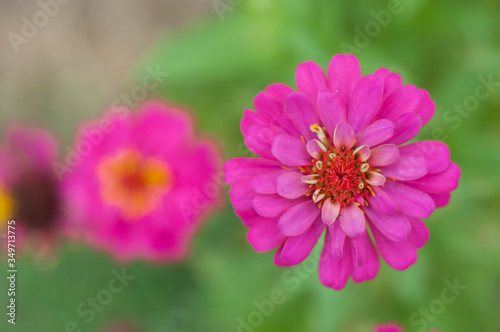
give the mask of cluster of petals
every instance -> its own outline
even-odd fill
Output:
[[[404,332],[406,331],[397,324],[387,324],[385,325],[380,325],[375,327],[373,331],[374,332]],[[440,332],[437,330],[431,330],[428,332]]]
[[[224,165],[225,182],[231,186],[230,196],[237,215],[248,228],[247,239],[257,252],[266,252],[277,248],[273,262],[278,266],[295,266],[306,259],[322,235],[326,234],[319,262],[319,278],[324,285],[338,290],[344,287],[350,276],[355,283],[373,279],[379,273],[379,255],[395,270],[405,270],[417,261],[417,250],[425,245],[429,237],[429,231],[422,219],[428,218],[436,208],[446,206],[450,199],[450,192],[456,189],[460,175],[459,167],[450,160],[450,152],[445,144],[435,141],[423,141],[407,144],[433,116],[436,107],[427,92],[412,85],[404,85],[400,76],[384,68],[378,69],[374,74],[362,76],[359,62],[354,56],[341,54],[333,57],[325,73],[317,63],[309,62],[299,65],[296,71],[297,92],[283,84],[270,85],[254,99],[255,111],[245,110],[241,125],[244,141],[249,150],[259,157],[253,158],[234,158]]]

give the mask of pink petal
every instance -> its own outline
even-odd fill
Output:
[[[321,90],[318,95],[317,105],[318,109],[319,116],[322,124],[327,130],[330,135],[332,135],[338,123],[342,122],[346,122],[346,109],[340,93],[336,92],[331,93],[329,90]]]
[[[375,227],[370,227],[378,250],[383,259],[394,269],[399,271],[403,271],[412,265],[417,261],[417,256],[416,249],[409,240],[398,242],[393,241],[387,238]]]
[[[306,146],[302,141],[293,137],[286,135],[278,135],[274,140],[272,146],[272,153],[279,161],[285,165],[290,166],[302,166],[311,164],[312,161],[310,156],[307,151]]]
[[[285,236],[297,236],[304,233],[312,224],[317,217],[318,217],[321,210],[318,207],[312,200],[308,200],[308,201],[298,204],[292,207],[287,211],[283,214],[279,220],[279,225],[282,232]]]
[[[384,142],[393,144],[398,145],[402,144],[412,139],[419,133],[421,126],[422,122],[420,118],[416,113],[409,112],[401,115],[396,118],[393,122],[395,126],[395,130],[393,136]]]
[[[365,207],[364,209],[369,219],[382,234],[389,239],[397,242],[402,241],[407,239],[408,235],[412,230],[410,222],[406,216],[401,213],[397,213],[391,216],[381,213],[370,207]]]
[[[256,194],[252,204],[256,212],[260,215],[264,217],[272,218],[280,215],[292,207],[302,202],[306,201],[310,201],[310,198],[302,198],[293,200],[282,197],[278,195],[264,195]]]
[[[394,201],[401,212],[409,216],[417,218],[427,218],[431,215],[435,208],[435,204],[431,197],[426,193],[399,182],[389,181],[385,185],[384,190]]]
[[[372,190],[375,196],[369,195],[367,199],[369,204],[371,205],[380,212],[389,215],[394,215],[398,210],[398,209],[394,201],[386,194],[384,190],[378,187],[371,187]]]
[[[386,119],[393,120],[403,113],[410,112],[417,112],[420,108],[422,101],[423,97],[421,93],[415,86],[411,85],[406,85],[394,91],[384,102],[380,109],[380,113],[378,114],[378,118],[382,119]]]
[[[274,83],[276,84],[272,84],[267,87],[266,86],[266,91],[272,95],[276,98],[282,103],[283,103],[287,95],[293,92],[292,88],[284,84],[280,83]]]
[[[422,156],[420,152],[416,153],[408,149],[404,149],[400,148],[399,150],[400,154],[399,158],[393,163],[387,166],[381,168],[381,172],[384,176],[398,180],[405,181],[417,179],[422,177],[426,175],[428,171],[428,167],[427,160]]]
[[[354,238],[360,235],[365,231],[366,227],[365,219],[364,215],[362,211],[359,207],[354,204],[349,204],[341,209],[339,219],[341,227],[345,234],[349,237]]]
[[[309,141],[308,141],[306,145],[307,149],[308,152],[311,157],[315,159],[320,159],[324,151],[321,147],[322,146],[324,147],[323,143],[322,143],[318,140],[314,139]]]
[[[238,182],[252,178],[257,175],[262,173],[280,169],[281,167],[278,162],[259,158],[235,158],[230,160],[225,163],[223,168],[224,174],[224,181],[229,185],[233,185]]]
[[[326,247],[323,249],[319,263],[319,278],[322,284],[327,287],[332,288],[336,290],[340,290],[344,288],[351,273],[351,261],[349,244],[350,243],[346,242],[343,249],[344,255],[340,260],[333,259],[332,255]]]
[[[242,222],[245,226],[249,227],[263,218],[260,215],[256,213],[254,209],[245,210],[241,210],[235,209],[235,211],[236,215],[240,218]]]
[[[284,111],[283,103],[276,98],[268,92],[260,92],[254,99],[254,104],[257,114],[266,119],[267,119],[271,126],[271,128],[275,130],[279,128],[290,135],[298,137],[298,132],[295,127],[291,124]]]
[[[356,136],[358,146],[365,145],[372,147],[381,143],[387,140],[393,136],[395,127],[393,123],[388,120],[383,119],[374,122],[369,125],[359,132]]]
[[[251,184],[252,189],[258,194],[277,194],[276,187],[276,183],[278,177],[293,170],[289,169],[281,169],[275,171],[267,172],[257,175],[252,179]]]
[[[416,180],[405,182],[414,188],[430,193],[438,194],[445,193],[455,190],[458,186],[458,184],[461,173],[460,169],[455,163],[451,162],[451,163],[447,170],[440,173],[434,174],[429,174],[423,177]]]
[[[325,201],[324,202],[322,208],[322,215],[321,215],[323,223],[327,225],[329,225],[333,223],[336,219],[339,214],[340,210],[340,204],[336,202],[332,202],[331,198],[330,198]]]
[[[277,183],[276,188],[279,195],[286,198],[291,199],[299,198],[312,190],[308,184],[302,182],[301,180],[303,176],[301,173],[295,172],[289,172],[279,176],[277,179]]]
[[[399,150],[397,146],[392,144],[384,144],[386,145],[381,145],[371,149],[371,154],[369,160],[368,158],[368,163],[373,166],[384,166],[389,165],[396,161],[399,157]]]
[[[247,234],[247,241],[251,244],[255,251],[260,252],[267,252],[281,245],[285,241],[286,237],[281,233],[279,228],[277,224],[277,219],[262,218],[252,225],[249,230]]]
[[[252,204],[255,194],[251,188],[250,183],[251,179],[248,179],[237,183],[233,185],[229,192],[231,202],[235,209],[243,210],[247,210],[252,208]]]
[[[315,107],[307,95],[300,92],[293,92],[287,96],[284,103],[286,115],[290,121],[306,139],[309,140],[316,138],[316,136],[310,129],[311,126],[319,123],[319,117]],[[316,101],[315,97],[314,101]]]
[[[334,135],[334,144],[339,150],[343,147],[347,149],[349,149],[354,145],[355,141],[355,136],[353,131],[350,125],[346,123],[343,122],[338,124],[335,130]]]
[[[250,151],[255,154],[259,156],[267,159],[274,160],[275,158],[271,150],[274,138],[281,133],[262,126],[254,125],[248,132],[244,139],[245,144]]]
[[[383,325],[377,326],[373,332],[404,332],[404,331],[399,325],[395,324],[385,324],[387,325]]]
[[[424,157],[426,159],[428,166],[428,173],[431,174],[442,172],[448,168],[450,164],[450,152],[447,145],[441,142],[433,141],[422,141],[413,143],[400,147],[400,152],[409,155],[415,155]]]
[[[385,78],[384,83],[384,100],[388,98],[392,93],[398,89],[403,86],[403,85],[402,79],[399,74],[395,73],[391,73]]]
[[[296,72],[296,81],[297,89],[305,93],[309,96],[312,101],[316,101],[318,94],[319,90],[326,89],[326,82],[325,75],[322,68],[314,62],[309,61],[298,65]]]
[[[430,237],[430,233],[425,223],[418,219],[410,217],[408,217],[409,220],[411,224],[412,230],[408,237],[408,240],[418,249],[423,247],[427,242]]]
[[[240,129],[243,135],[246,136],[251,127],[256,126],[254,125],[265,126],[270,126],[269,122],[265,119],[253,111],[248,109],[245,109],[242,120],[240,124]]]
[[[345,234],[342,230],[339,222],[334,223],[327,226],[327,233],[325,239],[325,249],[329,250],[331,254],[333,259],[339,260],[343,257],[343,253],[344,243],[346,238]]]
[[[380,266],[380,261],[376,249],[366,231],[363,235],[355,239],[351,239],[351,263],[352,267],[351,276],[354,282],[358,283],[371,280],[377,276]],[[360,255],[360,249],[364,249],[363,255]],[[360,256],[363,257],[361,265],[360,261]]]
[[[384,185],[386,181],[386,177],[378,172],[368,171],[367,174],[367,178],[366,182],[373,186],[380,186]]]
[[[284,244],[284,242],[276,252],[274,256],[274,257],[273,261],[275,265],[279,267],[283,267],[287,266],[287,263],[282,259],[281,255],[283,250]]]
[[[323,232],[325,228],[325,226],[318,218],[306,232],[300,235],[287,238],[282,251],[281,255],[287,266],[293,266],[299,264],[307,258]]]
[[[380,67],[382,68],[378,68],[374,73],[375,77],[376,76],[384,82],[385,82],[385,79],[389,76],[390,72],[390,70],[386,68]]]
[[[365,162],[364,161],[368,160],[371,154],[371,150],[370,149],[367,145],[362,145],[364,146],[359,146],[354,152],[355,155],[356,153],[358,157],[361,161]]]
[[[358,61],[356,57],[352,55],[337,54],[333,57],[328,66],[327,73],[329,89],[334,92],[336,91],[340,92],[342,99],[347,107],[350,100],[352,90],[361,78],[361,69]]]
[[[429,194],[434,201],[435,203],[437,208],[441,208],[446,206],[448,205],[451,198],[451,194],[450,193],[446,193],[444,194]]]
[[[418,113],[422,121],[422,126],[424,126],[430,121],[434,114],[436,109],[436,105],[435,104],[430,97],[429,92],[423,89],[418,90],[422,93],[423,97],[423,101],[421,107],[418,111],[417,113]]]
[[[381,80],[375,76],[371,75],[366,75],[357,84],[352,92],[351,99],[350,98],[347,121],[352,127],[353,131],[356,133],[365,128],[375,117],[379,111],[383,101],[383,84]]]

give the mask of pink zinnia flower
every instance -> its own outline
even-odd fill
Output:
[[[228,161],[224,168],[226,182],[231,186],[230,195],[237,214],[249,229],[247,239],[257,252],[265,252],[279,247],[274,260],[277,266],[291,266],[301,263],[308,255],[326,229],[325,241],[319,264],[319,278],[324,285],[338,290],[344,287],[350,275],[355,282],[371,280],[378,274],[379,260],[376,248],[384,260],[396,270],[405,270],[417,261],[416,250],[425,244],[429,236],[429,231],[421,219],[429,217],[435,208],[447,205],[452,191],[457,187],[460,171],[457,165],[451,162],[448,147],[440,142],[426,141],[402,145],[416,136],[433,115],[435,106],[428,93],[411,85],[404,85],[399,75],[384,68],[378,69],[374,75],[362,76],[358,61],[353,55],[335,55],[329,65],[326,77],[322,69],[314,61],[299,65],[296,72],[297,93],[284,84],[273,84],[254,98],[255,111],[245,110],[241,126],[246,146],[261,158],[238,158]]]
[[[385,325],[381,325],[377,326],[374,328],[373,332],[405,332],[403,328],[396,324],[389,324]],[[437,330],[431,330],[428,332],[440,332]]]
[[[136,258],[159,261],[174,261],[184,258],[189,247],[190,240],[206,216],[220,203],[219,186],[214,177],[220,166],[219,152],[212,141],[199,139],[194,136],[191,117],[179,109],[156,102],[142,104],[137,111],[129,113],[126,109],[112,109],[104,119],[83,127],[75,143],[73,161],[77,167],[64,171],[65,181],[64,189],[71,201],[74,216],[67,228],[71,235],[82,237],[90,243],[111,253],[120,260],[128,260]]]
[[[48,254],[47,250],[50,250],[54,243],[53,239],[60,222],[62,208],[59,182],[52,170],[52,163],[57,159],[57,144],[54,138],[47,132],[41,129],[18,126],[7,127],[6,138],[0,149],[0,232],[7,233],[7,221],[14,220],[10,225],[15,227],[11,229],[15,234],[15,248],[33,246],[38,255]]]

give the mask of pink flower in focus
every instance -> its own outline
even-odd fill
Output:
[[[297,93],[284,84],[273,84],[254,98],[256,112],[246,109],[240,126],[246,146],[261,158],[238,158],[230,160],[224,166],[225,181],[231,186],[230,195],[237,214],[249,229],[247,239],[257,252],[265,252],[278,247],[274,260],[276,266],[294,266],[305,260],[325,230],[326,236],[319,264],[319,278],[324,285],[338,290],[343,288],[350,276],[356,282],[371,280],[377,275],[379,268],[378,252],[393,269],[404,270],[416,262],[418,249],[426,243],[430,232],[421,220],[429,217],[436,207],[448,205],[451,191],[457,188],[460,172],[458,166],[451,161],[447,145],[433,140],[402,145],[415,137],[434,114],[435,106],[428,93],[411,85],[404,85],[399,75],[384,68],[378,69],[374,75],[362,76],[358,61],[353,55],[335,55],[329,65],[326,77],[322,69],[314,62],[307,62],[298,66],[296,73]]]
[[[220,154],[212,141],[196,139],[193,130],[190,115],[173,107],[156,102],[149,102],[140,106],[137,111],[130,113],[123,109],[112,109],[107,117],[99,122],[89,124],[82,128],[75,144],[74,151],[84,151],[83,146],[93,146],[86,156],[76,156],[77,166],[66,174],[64,189],[71,201],[74,216],[67,228],[69,234],[84,239],[95,246],[107,250],[120,260],[143,259],[166,262],[180,260],[186,255],[191,238],[206,216],[220,203],[219,188],[213,175],[219,170]]]
[[[380,325],[375,327],[373,331],[374,332],[405,332],[399,325],[395,324],[389,324],[385,325]],[[432,330],[428,332],[440,332],[437,330]]]
[[[7,221],[15,220],[8,225],[14,226],[10,230],[15,233],[15,243],[16,248],[33,245],[36,253],[40,255],[48,254],[54,242],[53,237],[60,223],[62,208],[59,183],[52,169],[52,163],[57,159],[57,144],[55,140],[48,132],[35,128],[16,126],[7,127],[6,139],[0,148],[0,221],[1,233],[7,233]]]

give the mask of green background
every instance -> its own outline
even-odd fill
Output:
[[[107,287],[113,269],[122,269],[109,255],[74,244],[63,244],[57,257],[42,262],[26,254],[18,260],[18,323],[14,328],[0,321],[0,331],[63,331],[67,322],[75,321],[83,331],[100,331],[104,326],[124,320],[134,323],[141,331],[237,331],[239,317],[246,320],[256,309],[254,301],[266,301],[277,288],[285,298],[255,331],[370,331],[376,323],[398,321],[410,332],[420,330],[410,325],[409,316],[439,299],[448,279],[468,287],[427,326],[449,332],[473,331],[500,332],[500,173],[498,168],[500,164],[500,86],[476,106],[461,113],[454,111],[454,104],[462,105],[481,83],[478,77],[500,82],[500,4],[496,1],[400,1],[398,14],[392,14],[389,22],[362,47],[355,42],[357,28],[364,32],[367,24],[375,20],[372,11],[389,10],[391,1],[289,1],[243,0],[220,18],[214,8],[202,19],[158,41],[155,48],[139,59],[130,71],[130,84],[141,82],[145,67],[158,65],[170,75],[150,96],[166,98],[191,109],[197,115],[200,132],[220,139],[226,159],[250,154],[243,146],[239,125],[244,108],[253,108],[253,97],[271,83],[282,82],[293,86],[296,65],[311,59],[325,68],[333,54],[351,52],[358,57],[365,75],[382,66],[402,74],[404,83],[427,89],[437,106],[436,114],[416,139],[441,139],[449,145],[452,158],[462,169],[461,181],[448,207],[438,210],[426,221],[432,238],[419,253],[419,261],[405,272],[396,272],[383,263],[377,279],[361,284],[348,283],[345,289],[339,292],[323,287],[318,280],[316,268],[279,269],[272,264],[273,253],[257,254],[246,241],[246,229],[234,214],[224,186],[225,207],[207,221],[194,240],[190,256],[180,264],[169,266],[154,266],[138,261],[127,266],[128,273],[136,277],[89,324],[75,312],[78,305]],[[65,129],[57,129],[67,143],[77,123],[69,121]],[[6,284],[2,279],[0,289],[4,304]],[[85,93],[90,97],[93,91],[87,87]],[[2,259],[1,270],[7,269]]]

